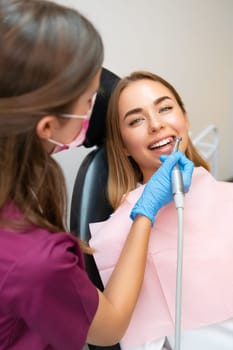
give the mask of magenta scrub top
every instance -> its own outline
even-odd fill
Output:
[[[98,295],[97,291],[88,278],[84,270],[83,257],[75,238],[69,233],[51,233],[43,229],[35,228],[23,233],[18,233],[0,229],[0,350],[8,349],[15,350],[78,350],[83,348],[89,327],[96,312],[98,304]]]

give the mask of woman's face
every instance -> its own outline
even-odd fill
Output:
[[[132,83],[122,91],[119,101],[119,106],[120,130],[123,140],[126,154],[134,159],[140,168],[143,174],[143,182],[147,182],[156,169],[161,165],[159,158],[162,154],[169,155],[173,148],[175,137],[183,137],[179,149],[185,153],[188,143],[188,132],[189,124],[184,113],[169,89],[162,84],[148,79],[144,79]]]

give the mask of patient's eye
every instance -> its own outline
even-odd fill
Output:
[[[165,114],[169,112],[173,109],[173,106],[171,105],[163,105],[165,106],[161,106],[158,111],[159,114]]]
[[[143,115],[134,115],[136,116],[131,116],[128,121],[128,125],[130,126],[134,126],[139,125],[146,119]]]

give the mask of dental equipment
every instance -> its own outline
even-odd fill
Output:
[[[184,198],[184,188],[182,176],[178,163],[172,171],[172,191],[177,212],[178,216],[178,233],[177,252],[177,256],[176,279],[176,295],[175,318],[175,346],[174,350],[180,350],[181,326],[181,314],[182,292],[182,280],[183,258],[183,220]],[[172,153],[176,152],[179,148],[179,144],[182,139],[183,138],[179,137],[175,139],[175,144],[173,148]]]

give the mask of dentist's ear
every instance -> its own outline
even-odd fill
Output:
[[[57,125],[57,119],[55,116],[47,115],[40,119],[36,127],[36,132],[39,138],[47,140],[52,137],[53,132]]]

